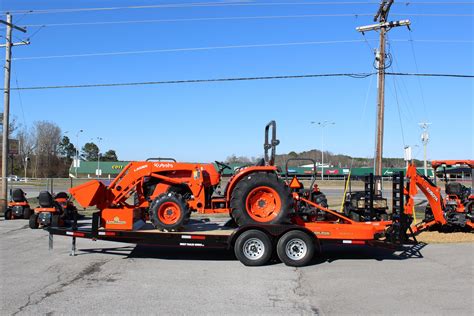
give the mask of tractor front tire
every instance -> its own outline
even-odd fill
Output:
[[[256,172],[248,175],[241,179],[236,185],[231,195],[230,205],[231,211],[231,216],[239,226],[250,224],[279,224],[290,223],[289,214],[293,206],[293,201],[290,190],[283,181],[278,178],[276,174],[265,172]]]
[[[149,208],[149,214],[151,221],[156,228],[168,231],[175,231],[179,230],[189,221],[190,211],[182,197],[178,194],[173,192],[169,192],[161,195],[154,199]]]
[[[29,227],[32,229],[37,229],[39,227],[38,220],[38,215],[34,213],[30,216],[29,221]]]

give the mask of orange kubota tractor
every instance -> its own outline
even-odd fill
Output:
[[[436,182],[436,172],[438,168],[443,167],[444,171],[444,177],[446,181],[445,190],[446,196],[443,198],[441,194],[441,190],[435,183],[425,176],[418,173],[415,165],[410,164],[407,169],[407,175],[408,184],[405,190],[407,201],[405,205],[405,213],[412,216],[414,211],[414,198],[417,193],[419,188],[429,201],[425,211],[425,217],[422,222],[415,224],[412,228],[414,233],[429,229],[436,229],[444,231],[458,231],[456,230],[471,231],[474,229],[474,214],[473,210],[474,200],[474,196],[471,191],[472,189],[466,187],[459,182],[448,182],[446,175],[446,167],[459,166],[467,166],[471,171],[471,178],[474,183],[473,174],[474,160],[440,160],[438,161],[432,161],[432,167],[434,170]]]
[[[289,187],[277,176],[277,168],[274,164],[276,146],[280,143],[276,138],[276,123],[272,120],[265,128],[264,158],[256,164],[243,167],[236,170],[220,196],[217,189],[221,182],[221,175],[223,170],[231,167],[221,162],[216,162],[217,168],[211,164],[177,162],[173,159],[160,158],[131,162],[123,170],[108,186],[99,181],[94,180],[70,189],[70,192],[82,207],[96,206],[101,212],[101,227],[108,229],[133,230],[135,223],[140,224],[147,220],[151,220],[155,227],[164,230],[179,230],[189,219],[191,212],[206,213],[229,213],[238,225],[256,223],[277,224],[291,221],[288,213],[292,210],[293,200]],[[270,128],[272,133],[269,140]]]

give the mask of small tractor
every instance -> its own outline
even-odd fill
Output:
[[[18,219],[29,219],[31,215],[31,209],[29,204],[26,198],[26,193],[22,189],[18,188],[13,190],[11,196],[11,200],[8,204],[7,209],[4,214],[5,220]]]
[[[445,182],[445,190],[446,196],[443,198],[441,194],[441,190],[436,184],[436,176],[434,177],[435,183],[423,175],[418,173],[416,168],[412,163],[408,166],[406,175],[408,182],[405,192],[407,199],[405,210],[406,214],[413,215],[415,203],[414,198],[417,193],[419,188],[428,200],[428,204],[425,210],[425,217],[422,222],[415,224],[413,228],[414,232],[430,229],[434,229],[444,231],[472,231],[474,228],[474,213],[473,209],[474,201],[474,196],[471,191],[472,189],[465,186],[459,182],[448,182],[446,174],[446,167],[459,166],[467,166],[471,171],[471,178],[474,186],[473,169],[474,171],[474,160],[440,160],[431,162],[435,175],[438,168],[443,167],[443,171]]]
[[[67,220],[72,220],[77,219],[77,209],[69,199],[67,193],[63,192],[58,193],[53,198],[53,195],[47,191],[41,191],[38,197],[39,206],[34,209],[34,213],[29,217],[29,224],[30,228],[35,229],[39,228],[40,226],[45,227],[61,227],[65,226]]]
[[[223,190],[219,190],[222,184],[221,175],[225,169],[232,169],[227,164],[217,161],[213,164],[207,163],[183,163],[167,158],[158,158],[132,162],[128,164],[118,176],[107,186],[100,181],[94,180],[70,189],[70,193],[82,207],[96,206],[100,211],[102,228],[121,230],[133,230],[144,222],[150,220],[156,228],[167,231],[180,230],[189,220],[192,211],[203,214],[220,213],[228,213],[238,226],[249,224],[279,224],[291,222],[290,213],[294,211],[292,194],[288,185],[278,175],[278,168],[274,165],[276,148],[279,142],[276,138],[276,123],[272,120],[265,128],[264,158],[254,165],[244,166],[236,170]],[[272,134],[270,139],[270,129]]]

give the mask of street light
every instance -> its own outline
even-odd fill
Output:
[[[324,120],[326,121],[318,122],[312,121],[311,124],[317,124],[320,128],[321,126],[321,180],[324,180],[324,127],[328,126],[329,125],[335,125],[335,122]]]
[[[79,134],[83,132],[82,128],[81,130],[80,129],[76,134],[76,152],[75,167],[75,175],[77,179],[77,170],[79,163]]]

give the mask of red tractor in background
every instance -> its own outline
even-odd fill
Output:
[[[425,176],[418,173],[414,163],[408,166],[406,175],[408,182],[405,192],[407,199],[405,206],[405,213],[412,216],[414,211],[414,197],[417,193],[419,188],[427,198],[428,202],[425,212],[425,217],[422,222],[416,224],[412,227],[414,233],[428,229],[436,229],[444,231],[462,230],[471,232],[474,228],[474,214],[473,210],[474,200],[474,196],[471,189],[458,182],[448,182],[446,174],[446,167],[457,166],[468,166],[471,170],[471,178],[473,182],[474,160],[439,160],[437,161],[432,161],[432,166],[435,176],[435,183]],[[443,167],[444,178],[446,183],[445,188],[446,195],[444,199],[441,194],[441,189],[436,186],[436,172],[439,167]]]
[[[7,209],[4,214],[5,220],[18,219],[29,219],[31,215],[32,211],[28,202],[26,198],[26,193],[22,189],[18,188],[12,191],[11,196],[11,200],[8,204]]]
[[[175,162],[175,159],[159,158],[129,163],[117,177],[107,186],[100,181],[94,180],[70,189],[72,196],[84,207],[96,206],[101,212],[101,227],[108,229],[134,230],[134,224],[140,225],[148,219],[159,229],[172,231],[181,229],[189,219],[191,212],[197,212],[202,214],[219,213],[229,213],[238,226],[252,223],[267,224],[277,224],[290,222],[289,214],[293,209],[293,199],[288,185],[279,177],[277,168],[274,164],[276,147],[280,143],[276,138],[276,123],[272,120],[265,128],[264,158],[254,165],[245,166],[236,170],[221,193],[218,188],[221,183],[221,174],[223,170],[231,167],[221,162],[216,162],[217,169],[213,164]],[[270,139],[270,128],[272,133]]]

